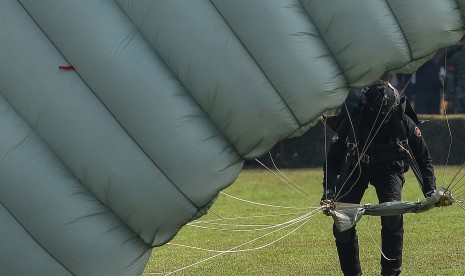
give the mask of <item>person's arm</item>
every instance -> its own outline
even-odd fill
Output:
[[[419,128],[410,118],[406,117],[407,133],[409,145],[412,151],[412,154],[417,164],[422,177],[423,183],[422,191],[425,197],[429,197],[436,189],[436,180],[432,163],[432,160],[426,143]]]

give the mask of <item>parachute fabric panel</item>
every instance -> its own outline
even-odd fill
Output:
[[[89,191],[77,182],[73,176],[62,166],[57,158],[2,97],[0,97],[0,157],[0,182],[10,184],[0,186],[0,200],[3,207],[13,216],[0,218],[11,220],[14,216],[16,227],[20,234],[25,231],[35,240],[16,244],[26,246],[32,245],[31,261],[38,260],[37,269],[62,274],[91,274],[100,275],[110,273],[114,275],[132,274],[141,271],[150,254],[149,247],[143,242],[107,208],[97,201]],[[21,258],[1,268],[4,275],[17,275],[18,270],[25,270],[25,260]],[[29,251],[29,248],[19,247],[12,251]],[[112,263],[118,259],[118,264]],[[2,247],[2,251],[9,247]],[[42,262],[49,263],[45,266]]]
[[[362,0],[357,2],[332,0],[322,1],[302,0],[307,11],[319,30],[321,35],[346,76],[349,87],[364,87],[371,83],[385,72],[407,67],[411,72],[417,68],[425,61],[424,57],[430,55],[440,47],[445,47],[458,40],[463,33],[464,23],[456,2],[452,0],[437,2],[431,1],[427,2],[419,0],[408,1],[396,0],[380,1]]]
[[[123,10],[130,16],[149,42],[202,108],[231,143],[241,156],[248,158],[256,157],[267,151],[278,141],[283,139],[300,127],[297,121],[260,67],[244,47],[209,0],[192,1],[188,0],[168,1],[141,1],[141,4],[134,5],[133,1],[117,0]]]
[[[93,1],[86,4],[74,1],[49,1],[49,7],[44,14],[44,2],[22,1],[27,10],[74,67],[81,77],[128,133],[140,150],[135,149],[145,164],[117,165],[127,177],[113,171],[113,165],[108,164],[107,150],[96,161],[102,164],[91,164],[77,161],[76,165],[84,167],[82,172],[73,172],[80,177],[83,172],[87,178],[84,182],[102,202],[110,200],[113,210],[124,220],[149,244],[159,245],[164,243],[201,208],[209,204],[219,191],[234,180],[242,166],[242,160],[182,87],[170,73],[138,32],[113,1]],[[118,162],[135,158],[131,152],[124,153],[114,152],[120,156],[109,159]],[[111,174],[111,184],[117,187],[110,195],[115,197],[107,200],[107,183]],[[78,18],[84,16],[89,24],[73,24]],[[69,10],[70,14],[66,18],[62,16],[62,10]],[[72,33],[73,37],[59,36],[63,33]],[[94,65],[96,61],[105,68]],[[111,132],[103,131],[102,135]],[[102,143],[112,138],[108,137]]]
[[[266,152],[277,142],[301,131],[326,110],[338,106],[344,101],[349,87],[367,85],[387,70],[413,70],[438,48],[456,43],[463,32],[462,13],[465,1],[439,1],[432,3],[421,1],[362,1],[358,2],[291,0],[249,1],[201,0],[100,0],[84,1],[62,0],[2,0],[0,4],[0,93],[0,168],[0,223],[8,223],[8,229],[15,229],[15,234],[5,233],[0,238],[3,245],[0,256],[10,254],[13,241],[3,239],[21,239],[14,253],[28,251],[25,256],[36,268],[25,268],[19,261],[6,265],[8,274],[36,271],[48,274],[134,275],[141,273],[153,247],[168,242],[184,224],[206,212],[220,190],[232,183],[240,172],[244,158],[253,158]],[[59,71],[60,65],[72,65],[76,71]],[[431,15],[431,18],[412,16],[420,13]]]
[[[25,230],[21,224],[5,209],[3,205],[0,205],[0,232],[2,245],[2,249],[0,251],[0,266],[2,270],[2,274],[9,275],[72,275],[72,274],[43,249]],[[18,265],[18,256],[20,256],[22,260],[22,265]],[[27,261],[27,265],[23,264]]]
[[[322,107],[328,110],[335,102],[342,101],[346,97],[347,85],[338,65],[332,57],[323,40],[319,35],[318,29],[312,23],[299,1],[249,1],[245,0],[231,1],[212,0],[215,6],[226,20],[262,70],[297,119],[300,125],[306,125],[320,115],[319,111]]]

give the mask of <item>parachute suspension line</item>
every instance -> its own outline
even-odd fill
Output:
[[[312,208],[319,208],[317,207],[300,207],[302,208],[297,207],[281,206],[277,205],[273,205],[255,202],[243,199],[233,196],[221,191],[221,194],[236,200],[244,202],[251,204],[257,205],[274,208],[289,209],[301,209],[306,210]]]
[[[312,201],[316,199],[316,197],[312,195],[308,195],[311,197],[313,197],[313,199],[311,199],[304,194],[305,192],[303,193],[298,189],[289,183],[294,183],[292,182],[293,181],[289,182],[281,177],[263,163],[257,159],[254,160],[257,162],[266,169],[274,175],[284,183],[300,195],[309,201]],[[297,187],[298,187],[301,189],[298,185]]]
[[[355,171],[358,167],[358,175],[352,186],[347,193],[341,196],[342,197],[346,195],[354,186],[356,182],[357,182],[361,175],[361,168],[360,164],[361,156],[359,152],[359,150],[357,146],[355,146],[355,149],[357,153],[357,162],[350,173],[349,174],[344,180],[344,181],[341,186],[337,192],[335,196],[334,201],[337,201],[338,198],[340,198],[340,194],[342,190],[342,189]],[[344,107],[346,112],[348,115],[348,119],[350,124],[351,130],[353,134],[354,140],[355,145],[359,144],[358,143],[353,122],[351,116],[351,115],[346,104],[347,103],[344,103]]]
[[[417,179],[421,179],[421,171],[417,162],[415,158],[408,149],[404,147],[401,143],[397,142],[396,142],[398,146],[404,150],[408,155],[411,161],[412,172],[413,172]],[[421,189],[423,190],[423,188],[422,184],[418,181],[417,181]]]
[[[274,167],[280,174],[281,175],[287,180],[295,186],[293,187],[299,188],[297,189],[308,196],[314,198],[312,199],[316,199],[318,198],[313,195],[308,193],[301,187],[292,180],[285,175],[280,171],[275,163],[270,151],[268,153],[271,161]]]
[[[400,96],[403,96],[405,94],[405,90],[410,83],[417,70],[415,70],[411,75],[409,79],[401,91],[400,93],[399,91]]]
[[[372,233],[370,226],[370,216],[368,216],[367,221],[367,227],[369,235],[372,241],[375,245],[383,258],[389,261],[395,261],[395,259],[389,258],[384,254],[381,248],[375,240]]]
[[[455,203],[461,208],[465,210],[465,207],[463,205],[463,201],[459,200],[456,199],[456,198],[451,195],[452,198]]]
[[[209,252],[224,253],[232,253],[247,252],[262,249],[271,245],[279,241],[293,233],[309,221],[313,216],[317,215],[321,210],[321,206],[318,210],[314,210],[303,215],[297,218],[291,220],[285,223],[279,224],[279,228],[264,234],[251,240],[246,242],[227,250],[216,250],[203,248],[192,246],[185,245],[169,242],[168,245],[179,246],[191,248]],[[295,225],[301,223],[294,229],[288,233],[264,245],[257,247],[246,249],[237,249],[249,244],[250,244],[266,237],[277,232]]]
[[[296,215],[301,215],[306,213],[308,212],[298,212],[294,213],[277,214],[261,215],[248,216],[228,217],[219,219],[203,220],[199,220],[191,222],[190,221],[187,225],[203,224],[207,224],[211,223],[213,224],[219,221],[233,220],[246,219],[264,218],[269,217],[287,216]],[[317,208],[315,209],[319,208],[321,207],[315,207]]]
[[[462,175],[454,184],[454,182],[456,178],[460,173],[465,165],[465,162],[464,162],[457,171],[452,178],[445,191],[453,189],[456,185],[457,184],[463,179],[465,175]],[[458,189],[462,187],[463,185],[464,184],[460,185]]]
[[[465,203],[464,201],[456,198],[455,199],[453,198],[454,201],[458,203],[463,204]]]
[[[305,225],[310,219],[312,217],[317,214],[317,211],[321,211],[321,208],[308,213],[297,220],[294,224],[288,225],[256,238],[249,241],[236,246],[228,250],[223,251],[204,249],[198,247],[188,246],[172,243],[166,243],[174,246],[181,246],[189,248],[207,251],[212,252],[220,252],[217,254],[209,257],[189,265],[170,272],[164,273],[144,273],[144,275],[170,275],[181,271],[197,265],[205,262],[228,253],[243,252],[262,249],[275,243],[279,241],[292,234]],[[281,237],[265,245],[255,248],[243,250],[238,250],[238,248],[245,246],[274,233],[289,227],[295,224],[300,224],[288,233]]]
[[[465,174],[461,174],[463,175],[454,183],[454,181],[456,177],[464,167],[465,163],[463,163],[452,179],[450,184],[448,185],[451,186],[446,189],[452,191],[450,190],[454,189],[455,199],[460,200],[465,194],[465,189],[462,189],[465,187],[465,183],[461,183],[462,184],[458,185],[463,180],[465,176]]]
[[[376,130],[372,137],[370,137],[373,130],[374,128],[375,130],[376,123],[378,120],[379,116],[381,113],[381,106],[379,109],[376,118],[375,117],[375,122],[370,130],[370,131],[367,137],[367,141],[365,141],[365,143],[362,149],[362,153],[365,154],[365,153],[368,149],[368,148],[371,144],[379,131],[383,125],[394,106],[393,104],[389,109],[384,116],[376,129]]]
[[[401,144],[397,142],[397,145],[405,151],[408,155],[412,161],[412,171],[416,177],[417,179],[421,179],[421,171],[416,160],[409,150],[406,148]],[[406,88],[410,85],[411,81],[412,80],[414,75],[416,74],[417,70],[415,70],[411,75],[405,86],[403,88],[401,92],[400,93],[401,96],[403,96]],[[422,184],[419,181],[418,184],[419,184],[421,189],[423,190]]]
[[[327,117],[325,116],[323,116],[324,137],[324,152],[325,160],[324,164],[325,166],[324,170],[327,174],[328,171],[327,158],[327,153],[328,149],[327,144]],[[327,191],[328,189],[328,184],[327,177],[325,177],[324,180],[325,181],[324,186],[324,191]],[[325,192],[325,200],[329,199],[326,197],[328,196]]]
[[[231,224],[221,224],[217,223],[216,225],[222,226],[235,227],[256,227],[258,228],[248,229],[232,229],[228,228],[212,227],[195,225],[191,225],[191,226],[204,229],[215,230],[223,231],[238,232],[256,232],[274,229],[280,227],[287,225],[291,225],[295,224],[296,220],[298,222],[308,217],[308,215],[320,210],[312,210],[314,211],[304,213],[304,214],[298,217],[281,223],[265,225],[251,225],[239,224],[235,225]]]
[[[463,198],[465,194],[465,191],[461,191],[457,193],[458,194],[453,196],[455,197],[452,197],[453,200],[459,203],[463,203]]]
[[[208,211],[212,213],[220,219],[224,219],[222,217],[211,209],[208,209],[210,210]]]
[[[187,224],[187,226],[205,229],[212,230],[216,230],[236,232],[253,231],[261,231],[265,228],[273,228],[288,222],[273,224],[242,224],[226,223],[222,220],[212,220],[210,221],[199,221],[196,223],[191,223]],[[282,217],[294,215],[300,215],[306,214],[309,212],[299,212],[301,213],[281,214],[264,216],[244,217],[233,218],[229,218],[229,220],[236,220],[241,218],[244,219],[271,217],[277,217],[281,216]],[[233,228],[245,228],[248,227],[260,227],[255,229],[245,229],[247,230],[242,229],[238,230],[239,229],[230,229]],[[222,228],[208,226],[209,225],[218,226]],[[207,226],[202,226],[206,224]]]
[[[361,174],[361,166],[360,168],[358,161],[357,163],[349,174],[344,181],[339,189],[337,189],[334,200],[336,202],[339,197],[340,193],[347,182],[355,171],[357,167],[359,168],[358,172],[359,172],[357,179],[355,182],[357,182]],[[327,145],[327,127],[326,120],[322,121],[324,122],[324,136],[325,142],[324,140],[325,150],[325,169],[326,173],[328,171],[327,162],[327,154],[328,150]],[[351,129],[354,135],[355,143],[356,145],[358,142],[355,133],[355,132],[351,115],[345,102],[344,103],[344,108],[348,115],[348,119],[351,127]],[[327,189],[327,176],[325,179],[325,192]],[[355,147],[355,148],[357,152],[357,156],[359,156],[359,154],[358,147]],[[353,186],[349,189],[349,191],[351,190]]]
[[[448,164],[451,152],[451,150],[453,143],[453,138],[448,116],[447,111],[447,109],[445,105],[445,81],[447,73],[447,48],[445,49],[444,60],[444,76],[442,80],[442,92],[443,90],[442,98],[442,102],[448,130],[449,132],[449,144],[447,156],[446,161],[446,163],[443,170],[443,177],[444,181],[447,186],[445,191],[448,191],[453,180],[449,184],[446,179],[445,174],[446,168]],[[465,163],[461,165],[460,171]],[[455,180],[455,175],[454,178]]]
[[[350,176],[347,176],[342,185],[340,190],[336,196],[336,199],[339,198],[343,197],[349,193],[355,185],[361,175],[361,168],[360,163],[362,159],[362,157],[366,152],[376,136],[391,110],[392,110],[393,106],[391,106],[389,110],[383,118],[379,124],[379,125],[374,133],[372,137],[370,137],[372,133],[376,126],[375,122],[370,130],[361,152],[361,154],[359,153],[357,145],[358,141],[357,140],[353,141],[355,142],[355,148],[357,152],[357,160],[356,164],[349,175]],[[358,166],[359,168],[359,175],[350,188],[345,194],[339,197],[339,192],[342,191],[342,187],[346,184],[348,180]],[[352,130],[354,134],[354,139],[356,139],[355,131],[353,125],[349,112],[347,112],[349,115],[349,120],[351,124]],[[377,122],[379,117],[381,113],[381,106],[374,121]]]

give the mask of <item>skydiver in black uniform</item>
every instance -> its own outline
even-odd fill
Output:
[[[379,203],[401,200],[402,188],[405,181],[404,174],[410,166],[421,186],[424,196],[429,197],[434,192],[436,187],[433,167],[427,146],[417,125],[419,121],[405,98],[401,99],[397,90],[387,82],[379,80],[368,87],[359,91],[359,104],[351,110],[346,109],[346,116],[340,120],[330,146],[324,168],[324,192],[322,202],[336,201],[359,204],[369,183],[375,187]],[[403,216],[381,216],[382,253],[386,256],[381,258],[381,275],[399,275],[401,270],[403,241]],[[359,256],[358,240],[355,227],[340,233],[333,225],[333,233],[335,237],[342,272],[346,275],[361,275]]]

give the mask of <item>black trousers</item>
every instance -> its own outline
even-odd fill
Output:
[[[348,182],[338,184],[340,192],[337,192],[338,196],[336,201],[356,204],[360,203],[365,191],[368,187],[369,182],[375,187],[379,203],[401,200],[402,188],[405,181],[404,176],[404,165],[403,161],[397,161],[393,163],[373,165],[363,164],[355,169],[352,174],[347,176]],[[381,256],[381,271],[382,275],[399,275],[401,270],[402,260],[403,236],[403,216],[383,216],[381,220],[382,227],[381,231],[382,251],[389,260]],[[347,276],[361,275],[361,269],[359,259],[358,239],[355,227],[340,233],[333,225],[333,233],[336,240],[336,244],[342,272]]]

